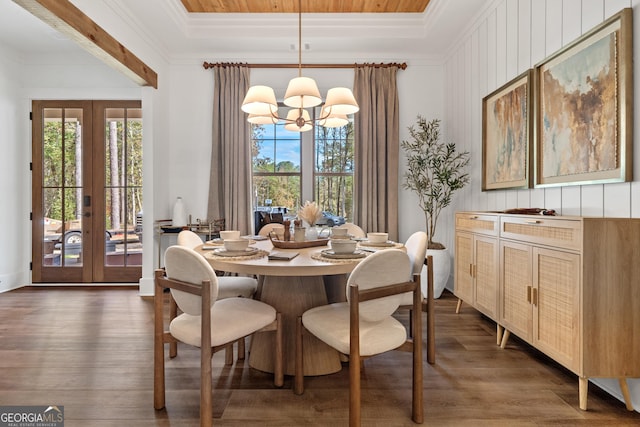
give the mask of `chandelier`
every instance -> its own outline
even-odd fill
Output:
[[[320,105],[323,101],[316,83],[312,78],[302,76],[301,7],[301,0],[299,0],[298,5],[298,51],[298,76],[290,80],[283,101],[286,106],[291,107],[284,118],[278,115],[278,105],[274,91],[270,86],[258,85],[250,87],[243,101],[241,110],[249,114],[248,122],[255,124],[273,124],[284,121],[286,130],[303,132],[312,129],[314,122],[325,127],[341,127],[348,123],[347,115],[355,113],[360,109],[351,90],[345,87],[337,87],[329,89],[319,117],[312,120],[307,109]]]

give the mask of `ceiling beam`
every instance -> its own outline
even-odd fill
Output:
[[[123,73],[136,83],[143,86],[151,86],[157,89],[157,74],[148,66],[74,5],[67,0],[13,0],[18,4],[46,23],[65,35],[108,65]]]

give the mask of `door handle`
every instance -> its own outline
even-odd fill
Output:
[[[89,218],[87,217],[91,217],[91,212],[88,211],[84,213],[83,216]]]
[[[531,303],[532,299],[532,288],[531,286],[527,286],[527,302],[530,303]]]

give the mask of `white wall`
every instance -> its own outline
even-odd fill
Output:
[[[20,87],[19,81],[20,67],[15,54],[0,46],[0,57],[4,58],[0,62],[0,153],[0,197],[2,201],[0,211],[0,224],[4,224],[0,241],[0,292],[22,286],[28,278],[27,274],[29,259],[24,257],[26,248],[30,248],[30,242],[27,235],[23,233],[25,227],[28,223],[28,214],[24,210],[24,206],[30,203],[29,196],[30,192],[25,190],[30,185],[30,181],[24,182],[24,174],[28,167],[29,160],[18,141],[25,141],[23,127],[19,126],[29,116],[21,116]]]
[[[482,98],[574,40],[623,8],[638,6],[639,0],[497,0],[463,38],[447,59],[445,65],[445,125],[450,139],[472,153],[472,182],[455,200],[454,210],[498,210],[517,207],[544,207],[565,215],[640,217],[640,186],[638,182],[600,185],[570,186],[558,188],[481,192]],[[616,380],[598,380],[597,384],[619,398],[621,394]],[[630,380],[629,385],[636,410],[640,409],[640,381]],[[638,144],[640,133],[635,131],[634,176],[640,177],[640,151]],[[447,246],[453,248],[453,215],[447,215],[444,220],[449,231]],[[636,107],[638,104],[639,72],[637,65],[634,70]],[[634,31],[634,57],[640,52],[639,31]],[[634,15],[636,29],[640,18],[637,8]],[[633,119],[636,123],[640,108],[636,108]]]

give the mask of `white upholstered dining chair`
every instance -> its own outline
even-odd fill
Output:
[[[365,238],[366,234],[364,230],[359,226],[355,224],[350,222],[346,222],[346,223],[336,227],[337,228],[345,228],[348,230],[347,233],[356,238]]]
[[[276,336],[275,355],[274,384],[280,388],[283,384],[283,359],[281,316],[273,307],[262,302],[247,298],[234,297],[218,300],[218,278],[206,259],[190,248],[175,245],[168,248],[165,254],[165,270],[155,271],[154,324],[154,403],[155,410],[165,408],[165,371],[164,344],[179,342],[200,348],[200,414],[202,426],[210,426],[212,422],[212,374],[211,359],[214,352],[227,347],[231,343],[254,333],[264,331],[275,331]],[[166,298],[163,291],[170,288],[170,298],[175,300],[182,313],[170,321],[168,331],[165,327],[164,307]]]
[[[257,288],[257,281],[254,277],[238,276],[223,276],[218,277],[219,285],[219,292],[218,299],[222,299],[232,297],[239,297],[252,298]],[[195,233],[189,230],[183,230],[178,235],[177,244],[184,247],[188,247],[192,249],[203,244],[201,238]]]
[[[412,408],[412,420],[417,423],[423,423],[423,387],[420,307],[422,300],[420,293],[420,275],[415,276],[411,281],[407,281],[407,272],[410,268],[410,259],[404,251],[397,249],[389,249],[371,254],[357,265],[350,275],[347,284],[348,301],[316,307],[306,311],[298,318],[296,334],[296,350],[294,392],[301,395],[304,390],[303,334],[307,331],[349,358],[350,387],[349,392],[349,426],[360,426],[361,416],[361,387],[360,380],[362,359],[393,350],[411,351],[413,355]],[[413,293],[414,338],[407,338],[407,331],[403,325],[391,315],[397,310],[404,293],[409,291]]]
[[[274,231],[277,233],[283,233],[284,231],[284,225],[279,223],[270,223],[266,224],[260,229],[258,233],[259,235],[264,237],[268,237],[271,232]]]
[[[218,300],[222,299],[236,297],[253,298],[258,286],[258,282],[254,277],[238,276],[218,276]],[[177,243],[180,246],[187,247],[193,249],[198,246],[203,244],[201,237],[195,232],[188,230],[183,230],[178,234]],[[244,360],[246,352],[245,341],[243,338],[238,341],[238,360]],[[233,347],[231,344],[226,353],[225,362],[229,365],[233,363]],[[176,352],[173,345],[171,349],[172,354]]]

